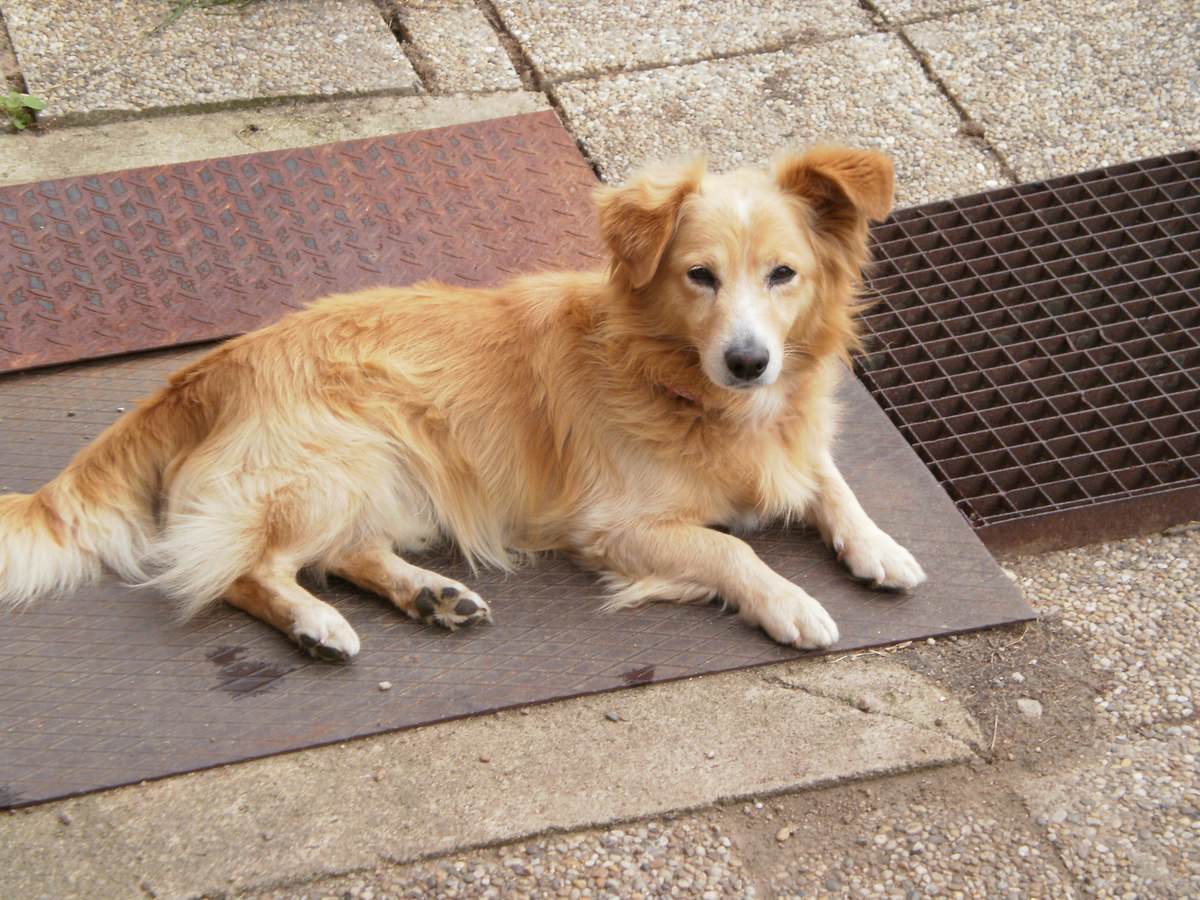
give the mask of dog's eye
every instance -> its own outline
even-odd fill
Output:
[[[692,267],[687,270],[687,276],[689,280],[696,284],[711,288],[717,287],[717,279],[710,269],[706,267],[697,265]]]
[[[768,280],[769,284],[773,286],[786,283],[792,280],[796,274],[795,270],[784,264],[773,269],[770,274]]]

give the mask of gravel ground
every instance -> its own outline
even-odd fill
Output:
[[[976,809],[898,803],[883,806],[855,821],[861,836],[829,853],[783,861],[768,895],[783,900],[825,896],[902,898],[906,900],[934,896],[981,898],[1021,897],[1066,898],[1075,896],[1068,879],[1055,867],[1049,848],[1042,846],[1035,828],[1018,828]]]
[[[1196,715],[1196,699],[1200,694],[1200,654],[1196,651],[1200,628],[1200,529],[1175,529],[1175,533],[1108,544],[1101,551],[1068,551],[1010,561],[1007,567],[1014,572],[1027,598],[1039,611],[1061,613],[1065,626],[1079,636],[1089,649],[1094,670],[1110,678],[1109,686],[1095,698],[1096,707],[1116,728],[1129,729],[1184,720]]]
[[[432,897],[459,900],[554,898],[605,900],[646,900],[650,898],[753,898],[759,895],[743,874],[741,861],[733,854],[730,838],[723,836],[719,825],[682,822],[649,822],[610,830],[537,839],[498,850],[359,875],[308,886],[299,892],[244,895],[259,900],[417,900]]]
[[[1061,775],[1032,780],[1021,788],[1039,825],[1043,826],[1074,877],[1096,897],[1200,897],[1200,731],[1196,726],[1196,701],[1200,685],[1200,525],[1176,528],[1164,535],[1117,542],[1106,546],[1010,560],[1008,564],[1035,608],[1060,614],[1064,624],[1088,650],[1091,666],[1103,686],[1094,699],[1097,715],[1108,722],[1107,739],[1077,768]]]
[[[1152,737],[1115,736],[1095,760],[1064,776],[1037,780],[1024,787],[1030,809],[1077,883],[1086,887],[1087,893],[1100,897],[1200,897],[1200,733],[1191,724],[1151,730]]]
[[[1003,2],[1003,0],[865,0],[866,4],[876,10],[890,22],[903,23],[929,18],[942,16],[976,8],[988,2]]]

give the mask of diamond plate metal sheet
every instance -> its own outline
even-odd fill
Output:
[[[476,576],[452,557],[424,561],[474,586],[494,605],[496,624],[451,633],[406,621],[385,602],[337,582],[317,593],[337,604],[365,640],[361,657],[344,667],[304,659],[280,634],[238,611],[220,606],[187,624],[175,623],[166,604],[150,591],[126,589],[110,580],[66,600],[42,602],[19,612],[0,613],[5,648],[0,664],[0,806],[14,806],[485,711],[789,659],[798,656],[713,606],[656,605],[612,614],[600,613],[601,595],[596,579],[561,559],[546,559],[512,577]],[[929,582],[908,596],[874,592],[852,582],[812,533],[769,530],[751,541],[768,563],[824,601],[843,629],[838,651],[1028,619],[1033,614],[920,462],[859,384],[848,376],[843,385],[846,415],[839,456],[844,472],[873,516],[915,552],[929,572]],[[53,476],[79,448],[197,351],[174,351],[5,377],[0,383],[0,490],[32,490]]]
[[[221,338],[252,330],[330,292],[435,278],[470,285],[494,283],[514,274],[548,268],[585,268],[598,263],[591,197],[596,178],[553,112],[544,112],[401,135],[0,188],[0,372]]]

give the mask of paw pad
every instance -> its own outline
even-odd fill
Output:
[[[301,633],[298,637],[299,644],[310,656],[321,661],[343,663],[349,661],[351,655],[341,649],[322,642],[311,635]]]
[[[462,626],[470,625],[482,620],[490,620],[490,609],[479,597],[454,586],[445,586],[438,593],[429,587],[422,588],[416,595],[413,602],[415,617],[428,624],[435,624],[452,630]]]

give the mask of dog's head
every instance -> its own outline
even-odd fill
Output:
[[[852,322],[854,294],[866,255],[867,219],[884,219],[892,205],[893,177],[891,162],[880,153],[827,146],[781,159],[770,174],[746,170],[720,175],[706,173],[703,162],[645,171],[621,188],[602,188],[597,195],[601,229],[612,254],[611,274],[637,302],[639,325],[653,336],[686,340],[696,351],[705,377],[717,386],[739,392],[774,384],[792,359],[795,365],[847,351],[855,336]]]

